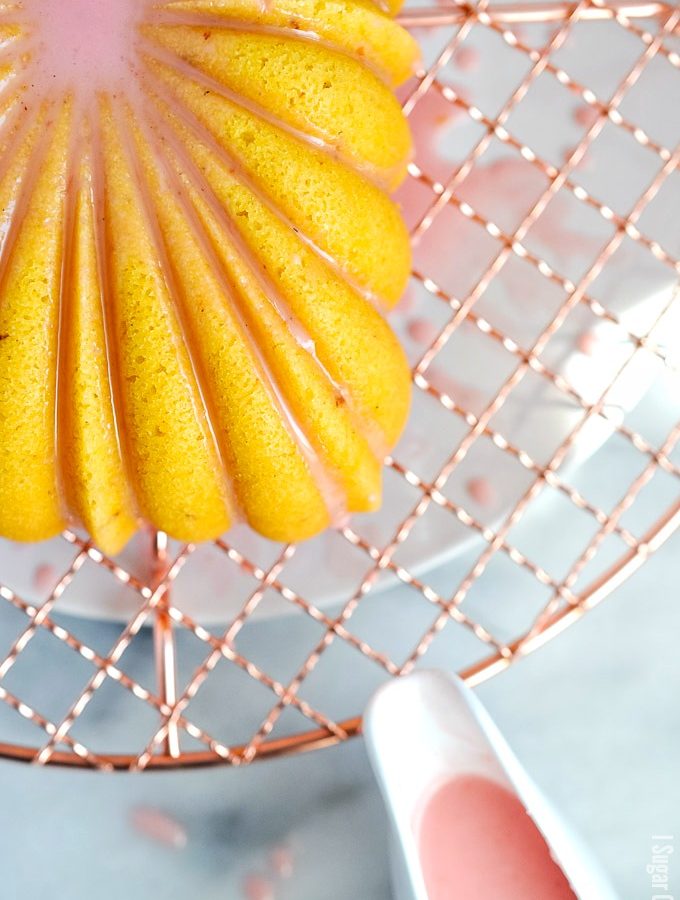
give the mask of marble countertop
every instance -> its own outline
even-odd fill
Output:
[[[9,763],[0,764],[0,794],[5,815],[0,854],[3,870],[2,900],[29,900],[49,894],[71,900],[162,897],[172,900],[188,897],[264,900],[389,900],[386,817],[370,772],[361,740],[334,749],[255,765],[247,769],[114,776],[57,770],[42,771]],[[521,760],[548,796],[576,824],[605,865],[623,900],[637,900],[652,894],[645,868],[651,853],[651,834],[680,832],[680,782],[677,763],[680,746],[680,709],[675,701],[680,681],[677,635],[680,631],[680,535],[675,535],[657,555],[606,602],[549,645],[478,689]],[[283,878],[270,876],[285,849]]]

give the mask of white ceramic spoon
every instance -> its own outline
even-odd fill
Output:
[[[396,900],[467,900],[473,896],[496,900],[553,900],[574,896],[584,900],[615,900],[616,895],[587,849],[540,793],[518,761],[481,703],[460,680],[439,671],[426,671],[395,680],[382,688],[370,702],[365,719],[365,733],[372,764],[390,814],[394,835],[393,877]]]

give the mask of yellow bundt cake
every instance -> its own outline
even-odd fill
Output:
[[[269,538],[286,541],[310,537],[349,512],[374,510],[380,503],[382,461],[399,437],[408,413],[411,380],[403,353],[382,315],[401,296],[410,268],[409,236],[389,193],[404,177],[411,147],[408,127],[391,89],[410,75],[418,52],[411,38],[378,5],[368,0],[19,0],[0,4],[0,58],[0,537],[31,541],[49,538],[70,524],[84,527],[106,553],[116,553],[143,523],[190,542],[213,538],[241,519]]]

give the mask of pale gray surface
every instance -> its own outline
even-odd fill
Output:
[[[361,744],[357,742],[338,749],[259,765],[246,770],[136,776],[104,776],[53,770],[47,772],[5,763],[0,766],[0,792],[4,812],[2,845],[3,900],[32,900],[47,894],[72,900],[125,898],[139,900],[156,892],[169,900],[198,896],[205,900],[241,897],[243,875],[263,868],[269,848],[283,838],[291,838],[297,862],[295,876],[276,895],[279,900],[386,900],[388,896],[385,819]],[[677,637],[680,632],[680,536],[675,536],[655,558],[603,605],[557,640],[480,689],[480,693],[536,781],[592,843],[625,900],[652,896],[645,868],[652,833],[680,831],[680,709],[675,701],[680,683]],[[127,821],[131,807],[148,804],[171,812],[189,830],[186,850],[176,853],[135,834]]]

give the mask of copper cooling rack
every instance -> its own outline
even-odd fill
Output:
[[[413,119],[431,98],[473,132],[443,178],[416,155],[409,180],[426,200],[411,222],[414,242],[421,247],[444,212],[483,234],[489,249],[460,294],[417,256],[413,284],[420,321],[428,319],[430,331],[412,351],[415,404],[425,404],[440,427],[424,439],[439,449],[420,470],[417,433],[387,461],[387,506],[379,525],[352,522],[334,534],[319,565],[328,581],[354,573],[354,585],[331,610],[298,574],[320,545],[257,548],[228,536],[210,547],[176,546],[161,533],[146,536],[151,562],[145,570],[105,556],[80,535],[66,531],[61,541],[62,563],[35,572],[36,594],[0,579],[3,608],[0,654],[0,756],[26,761],[87,767],[145,769],[236,763],[333,744],[359,733],[364,698],[356,671],[369,667],[368,687],[432,661],[434,651],[473,684],[496,675],[582,617],[646,561],[680,525],[678,421],[664,421],[650,436],[630,409],[611,410],[611,389],[642,354],[660,367],[663,379],[677,376],[677,365],[657,326],[678,298],[674,289],[643,323],[631,323],[597,289],[604,274],[618,267],[624,242],[640,262],[677,284],[679,270],[677,234],[646,231],[646,211],[660,202],[677,171],[680,149],[635,117],[626,100],[634,90],[678,118],[670,93],[680,85],[680,9],[674,3],[583,0],[577,3],[451,4],[408,8],[400,20],[434,47],[402,98]],[[596,395],[585,395],[553,361],[549,350],[577,314],[614,328],[623,351],[620,363]],[[543,180],[511,229],[502,226],[471,200],[464,188],[481,170],[493,145],[512,154]],[[651,174],[620,209],[581,179],[583,164],[606,130],[645,150]],[[522,137],[518,114],[536,101],[535,86],[548,80],[587,111],[578,140],[558,159]],[[530,380],[539,380],[578,415],[543,458],[538,458],[529,437],[505,432],[501,413]],[[495,320],[489,295],[511,267],[520,264],[553,298],[539,329],[522,341]],[[589,214],[607,231],[580,253],[581,264],[566,271],[532,239],[559,195]],[[589,85],[562,60],[567,43],[604,27],[620,34],[631,60],[614,85]],[[504,378],[480,399],[471,375],[467,389],[458,391],[439,378],[450,345],[461,335],[473,334],[505,359]],[[498,66],[507,90],[493,109],[476,106],[451,75],[475,36],[493,37],[517,65],[481,56],[481,65]],[[592,497],[579,481],[598,455],[569,467],[570,455],[590,423],[602,419],[628,462],[607,497]],[[221,628],[203,623],[174,601],[176,583],[207,564],[217,570],[225,591],[239,598],[240,612]],[[516,496],[499,517],[483,513],[489,481],[465,476],[470,502],[449,489],[483,443],[520,474]],[[64,615],[66,597],[80,585],[96,611],[98,593],[116,589],[136,608],[123,627]],[[442,567],[428,568],[409,550],[421,525],[433,517],[465,550]],[[526,529],[544,527],[540,504],[546,494],[553,494],[566,524],[545,559],[523,537]],[[494,610],[518,595],[530,597],[513,623],[507,609],[501,624]],[[505,595],[474,600],[492,569]],[[646,73],[660,65],[670,95],[661,97]],[[328,678],[343,683],[342,702],[329,702]],[[653,506],[644,499],[660,478],[665,486]],[[547,132],[553,127],[563,110],[543,112]],[[266,606],[289,615],[261,617]],[[332,658],[332,675],[319,675]]]

